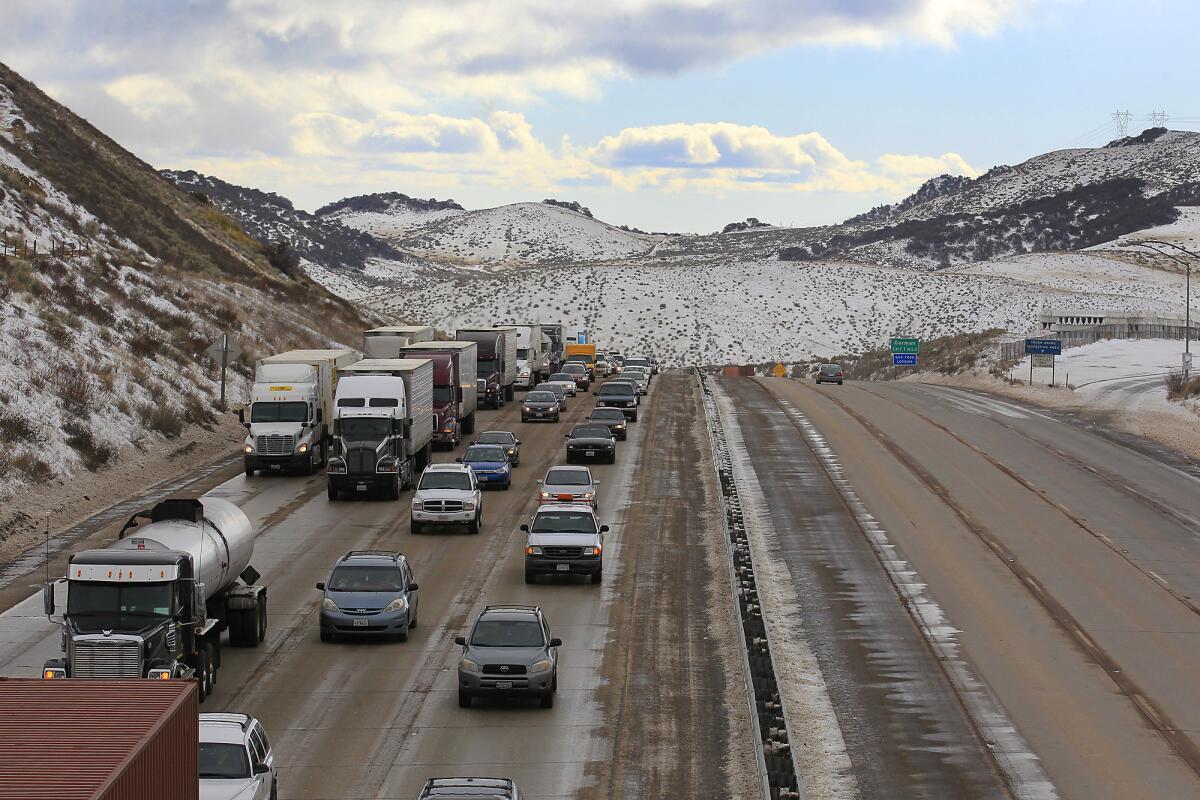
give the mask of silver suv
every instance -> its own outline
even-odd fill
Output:
[[[430,465],[423,471],[411,503],[410,532],[415,535],[421,533],[429,526],[465,526],[469,533],[479,534],[482,522],[482,494],[473,470],[467,465],[456,463]]]
[[[474,697],[538,697],[543,708],[553,708],[557,684],[558,649],[562,644],[560,639],[551,637],[549,626],[540,608],[536,606],[487,606],[477,619],[468,637],[458,636],[454,641],[464,648],[458,670],[458,695],[460,708],[470,708]]]
[[[219,800],[236,797],[240,800],[274,800],[277,796],[277,774],[272,750],[264,730],[258,720],[246,714],[236,713],[200,713],[199,718],[199,800]]]
[[[451,800],[519,800],[522,796],[515,783],[510,779],[478,777],[431,778],[425,785],[417,800],[437,800],[442,797]]]

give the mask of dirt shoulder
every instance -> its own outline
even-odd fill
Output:
[[[0,511],[0,565],[7,563],[32,546],[42,542],[48,521],[51,538],[55,537],[93,515],[157,484],[182,477],[224,457],[233,457],[245,432],[232,412],[219,415],[211,427],[189,426],[176,438],[155,440],[142,449],[132,448],[123,452],[118,464],[95,472],[83,472],[66,479],[54,479],[18,494],[8,500]]]

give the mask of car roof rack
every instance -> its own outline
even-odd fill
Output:
[[[397,560],[404,555],[399,551],[371,550],[350,550],[342,558],[342,560],[355,556],[372,556],[389,557],[393,560]]]
[[[500,604],[498,605],[488,605],[484,607],[484,611],[524,611],[541,612],[540,606],[536,605],[508,604]]]

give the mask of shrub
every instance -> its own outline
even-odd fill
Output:
[[[167,438],[175,438],[182,432],[184,424],[178,410],[165,403],[152,403],[142,406],[140,413],[142,424],[148,429],[161,434]]]
[[[11,460],[12,468],[23,474],[33,483],[46,483],[54,477],[54,473],[50,466],[45,462],[33,455],[25,453],[17,456]]]
[[[82,425],[70,423],[63,428],[67,435],[66,440],[67,444],[77,451],[85,467],[90,471],[94,472],[110,463],[116,456],[116,450],[108,445],[97,441],[91,431]]]
[[[53,388],[64,410],[78,417],[86,418],[92,412],[96,398],[95,382],[91,376],[61,362],[56,368],[53,380]]]
[[[0,441],[10,443],[25,442],[39,442],[44,438],[34,422],[11,409],[0,408]]]
[[[190,425],[199,425],[210,429],[217,419],[212,409],[203,399],[196,395],[189,395],[185,397],[183,408],[183,420]]]
[[[1168,397],[1174,399],[1182,397],[1185,387],[1185,380],[1182,370],[1172,370],[1167,375],[1165,381]]]

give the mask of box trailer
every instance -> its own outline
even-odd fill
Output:
[[[457,329],[455,339],[461,341],[475,341],[478,345],[478,378],[486,381],[485,398],[492,407],[499,409],[505,402],[514,399],[514,387],[517,371],[516,357],[517,343],[517,332],[515,327],[492,327],[494,328]]]
[[[432,326],[417,326],[387,326],[375,328],[364,332],[363,351],[365,358],[381,358],[394,359],[399,358],[399,350],[409,345],[434,340],[435,330]]]
[[[475,432],[475,414],[478,402],[477,379],[477,343],[473,341],[431,341],[408,346],[401,351],[404,358],[428,358],[434,362],[434,382],[433,393],[434,423],[433,441],[435,445],[444,445],[454,449],[465,435],[469,436]]]
[[[83,679],[45,681],[29,678],[0,678],[0,798],[75,800],[198,800],[199,790],[199,733],[196,683],[183,680],[141,682]]]
[[[327,350],[297,350],[271,356],[257,362],[254,383],[247,406],[239,411],[239,417],[248,432],[244,442],[244,472],[249,478],[258,470],[279,471],[298,469],[308,474],[325,465],[327,458],[327,424],[332,415],[338,369],[358,361],[361,355],[349,349]]]
[[[333,421],[333,444],[327,471],[327,491],[330,500],[337,500],[347,491],[358,495],[381,490],[389,499],[398,499],[401,489],[414,485],[417,477],[430,461],[434,420],[433,403],[433,362],[429,359],[365,359],[339,370],[339,384]]]

